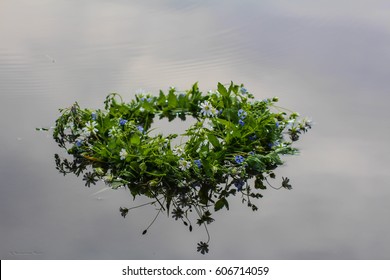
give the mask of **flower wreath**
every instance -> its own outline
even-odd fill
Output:
[[[179,91],[172,87],[166,95],[162,90],[157,97],[143,93],[135,95],[135,99],[126,104],[119,95],[114,93],[107,96],[104,110],[81,109],[77,102],[69,108],[60,110],[61,114],[56,121],[53,134],[55,141],[73,157],[73,161],[55,156],[57,168],[62,174],[75,173],[78,177],[81,173],[86,186],[94,184],[100,179],[113,189],[124,187],[128,189],[134,198],[138,196],[145,196],[153,200],[146,204],[156,205],[158,212],[155,219],[143,233],[144,234],[161,212],[166,211],[176,220],[181,220],[192,232],[191,212],[196,215],[198,225],[204,225],[208,236],[208,240],[197,244],[197,250],[203,254],[208,252],[209,234],[206,226],[213,221],[211,210],[217,211],[223,208],[229,209],[228,198],[240,193],[244,202],[254,211],[258,209],[251,200],[262,197],[260,190],[266,189],[270,179],[276,179],[274,169],[283,163],[279,155],[294,154],[298,151],[291,144],[298,140],[301,133],[311,128],[311,123],[306,119],[300,119],[298,114],[275,106],[278,98],[258,100],[242,86],[232,82],[229,86],[218,83],[217,90],[202,94],[196,82],[188,91]],[[156,116],[173,121],[176,117],[184,121],[191,115],[196,121],[181,135],[188,138],[184,144],[173,145],[178,133],[165,136],[161,134],[151,136],[151,126]],[[282,177],[282,188],[291,189],[288,178]],[[135,206],[128,208],[121,207],[120,211],[123,217]],[[254,178],[254,184],[249,183]]]

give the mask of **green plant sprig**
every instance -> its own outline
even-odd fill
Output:
[[[279,98],[258,100],[241,85],[232,83],[228,85],[218,84],[216,90],[203,94],[196,83],[189,90],[179,91],[171,87],[167,93],[160,91],[158,96],[147,94],[137,94],[134,99],[126,103],[121,96],[115,93],[108,95],[104,103],[104,110],[81,109],[77,102],[67,109],[61,109],[53,131],[53,136],[58,145],[73,157],[73,161],[55,156],[57,168],[63,174],[74,173],[78,176],[82,174],[87,187],[101,179],[112,188],[126,187],[133,197],[144,196],[151,198],[154,202],[145,204],[159,205],[158,214],[163,211],[177,220],[181,220],[192,232],[191,213],[197,215],[197,225],[205,225],[208,238],[207,242],[198,242],[198,251],[203,254],[208,252],[209,234],[206,226],[213,221],[211,210],[217,211],[223,208],[229,209],[229,198],[241,192],[243,202],[254,211],[258,209],[251,201],[262,197],[260,191],[264,190],[269,183],[268,179],[275,179],[274,169],[283,164],[281,155],[297,153],[297,149],[291,146],[297,139],[311,128],[311,122],[305,119],[300,119],[298,114],[274,105]],[[178,118],[184,121],[190,116],[197,121],[179,136],[184,136],[189,140],[179,145],[174,145],[174,141],[179,135],[151,135],[154,118],[166,118],[170,121]],[[292,188],[287,178],[283,178],[282,187],[288,189]],[[121,208],[121,214],[125,217],[130,208]],[[253,186],[249,183],[254,180]]]

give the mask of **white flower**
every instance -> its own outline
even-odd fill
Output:
[[[113,126],[109,131],[108,134],[110,137],[114,137],[118,136],[119,132],[118,128]]]
[[[179,168],[183,171],[184,171],[190,168],[191,166],[191,162],[188,161],[183,159],[182,157],[179,161]]]
[[[85,136],[89,137],[92,134],[90,133],[94,133],[98,132],[98,129],[96,128],[97,124],[96,121],[88,121],[83,129],[83,132]]]
[[[123,160],[128,156],[128,155],[127,151],[123,148],[122,148],[119,154],[120,155],[120,159]]]
[[[173,150],[173,154],[179,156],[183,155],[184,153],[184,149],[180,147],[175,147]]]
[[[166,148],[168,148],[169,140],[168,139],[164,139],[163,147]]]
[[[68,124],[69,125],[64,128],[68,128],[72,130],[73,131],[75,127],[74,123],[73,122],[69,122]]]
[[[213,117],[216,112],[215,108],[207,101],[204,101],[204,102],[200,104],[201,110],[201,114],[203,114],[203,116],[209,117]]]

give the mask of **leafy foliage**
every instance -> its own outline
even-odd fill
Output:
[[[71,160],[55,155],[56,168],[63,174],[74,173],[78,176],[82,174],[86,186],[94,185],[98,180],[102,180],[113,189],[124,187],[128,189],[133,197],[145,196],[152,201],[143,205],[154,205],[158,207],[158,213],[152,223],[161,211],[166,211],[176,220],[181,220],[192,232],[191,213],[196,214],[197,225],[204,225],[207,232],[207,225],[214,221],[210,209],[218,211],[224,208],[229,209],[229,197],[241,194],[243,202],[254,211],[258,209],[250,199],[261,198],[261,191],[266,189],[267,178],[276,179],[274,170],[284,163],[279,156],[298,152],[291,144],[298,140],[300,135],[311,128],[311,122],[305,119],[299,119],[298,113],[288,112],[276,106],[277,98],[258,100],[242,86],[232,83],[228,86],[218,83],[217,90],[203,94],[196,83],[188,91],[178,91],[172,87],[167,94],[160,90],[158,97],[147,94],[138,94],[131,102],[124,102],[117,93],[109,94],[104,102],[104,110],[81,109],[77,102],[69,108],[59,110],[61,114],[56,121],[53,136],[58,145],[74,158]],[[152,136],[152,125],[155,118],[167,118],[170,122],[176,118],[185,121],[189,115],[197,121],[182,134],[189,139],[183,144],[174,146],[174,141],[179,135],[175,134],[164,136],[160,134]],[[208,252],[209,234],[208,241],[198,243],[198,250],[203,254]],[[291,189],[288,178],[283,177],[282,188]],[[131,208],[120,207],[121,215],[125,218]],[[253,188],[249,181],[254,179]]]

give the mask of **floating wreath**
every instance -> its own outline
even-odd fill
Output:
[[[60,110],[61,114],[56,121],[53,134],[55,141],[73,157],[71,160],[55,155],[56,167],[62,174],[72,173],[82,175],[87,187],[101,179],[112,189],[123,187],[128,189],[133,197],[142,196],[150,198],[150,202],[142,205],[153,205],[158,208],[156,217],[143,233],[144,235],[160,213],[165,211],[176,220],[180,220],[192,231],[192,213],[195,217],[197,225],[205,225],[208,240],[197,243],[197,250],[202,254],[207,253],[210,236],[207,229],[207,224],[213,223],[212,212],[224,208],[229,209],[229,198],[238,194],[242,197],[242,201],[254,211],[258,209],[252,201],[262,197],[260,191],[271,185],[268,180],[276,178],[274,171],[277,166],[282,165],[281,155],[297,153],[297,149],[292,147],[292,143],[298,140],[301,133],[307,132],[312,124],[306,119],[300,119],[299,115],[274,105],[279,98],[258,100],[241,85],[231,84],[225,86],[218,82],[217,90],[202,94],[196,82],[189,91],[181,91],[171,88],[167,94],[160,90],[159,97],[144,93],[135,95],[135,99],[126,104],[118,94],[109,94],[105,101],[105,110],[81,109],[77,103],[69,108]],[[196,121],[181,136],[187,137],[185,143],[175,145],[177,134],[165,136],[161,134],[152,135],[152,124],[155,117],[166,118],[171,121],[178,117],[184,122],[189,115]],[[289,179],[282,177],[281,188],[291,189]],[[129,210],[140,206],[119,209],[124,218]]]

